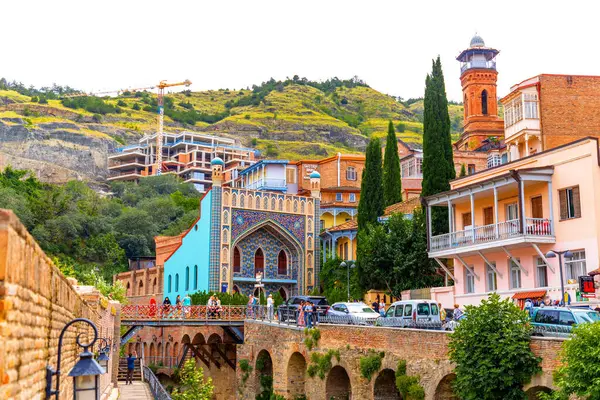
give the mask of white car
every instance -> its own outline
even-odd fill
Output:
[[[362,302],[339,302],[332,305],[328,310],[327,317],[334,323],[345,323],[363,325],[373,325],[380,315],[366,304]]]

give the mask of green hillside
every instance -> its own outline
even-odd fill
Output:
[[[363,151],[369,137],[384,137],[389,119],[394,122],[400,138],[408,142],[421,143],[423,102],[419,100],[406,104],[391,96],[378,92],[356,78],[349,80],[332,79],[324,82],[313,82],[295,77],[282,82],[271,80],[248,89],[238,90],[221,89],[198,92],[187,91],[170,94],[165,98],[165,130],[171,132],[190,130],[237,138],[244,145],[257,148],[271,158],[307,158],[328,156],[340,151],[350,153]],[[7,126],[22,125],[25,129],[42,131],[50,137],[58,131],[115,141],[114,146],[136,142],[143,134],[155,132],[156,127],[156,94],[150,92],[122,93],[117,97],[67,97],[75,91],[71,88],[54,87],[36,90],[15,82],[9,83],[2,79],[0,83],[0,124]],[[450,105],[454,134],[459,132],[462,119],[462,106]]]

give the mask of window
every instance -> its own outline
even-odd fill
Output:
[[[325,221],[324,220],[320,220],[320,229],[324,229],[325,223]]]
[[[194,289],[197,289],[198,287],[198,267],[196,264],[194,267]]]
[[[522,120],[523,118],[523,107],[521,99],[518,99],[514,101],[514,123],[515,123]]]
[[[574,317],[571,312],[567,311],[560,311],[559,316],[559,324],[562,325],[566,325],[570,326],[575,324],[576,322]]]
[[[521,288],[521,271],[519,267],[513,260],[514,259],[510,259],[509,264],[510,262],[510,279],[511,289],[514,289]],[[519,259],[516,260],[519,261]]]
[[[467,229],[471,227],[472,223],[472,217],[470,212],[466,213],[463,213],[462,215],[463,229]]]
[[[168,277],[168,293],[171,293],[172,289],[172,277],[170,274]]]
[[[397,307],[396,305],[396,310],[394,316],[397,317],[401,317],[403,316],[404,308],[402,305],[398,305]]]
[[[417,305],[417,314],[420,315],[430,315],[430,308],[428,303],[420,303],[418,304]]]
[[[408,317],[412,316],[412,305],[410,304],[406,304],[404,310],[404,314],[405,318],[407,315]]]
[[[482,113],[483,115],[487,115],[488,113],[488,100],[487,91],[485,90],[483,90],[481,95]]]
[[[565,265],[566,277],[567,280],[577,280],[579,276],[586,275],[586,264],[585,253],[584,249],[579,251],[573,251],[573,257],[564,261]]]
[[[537,94],[524,94],[524,102],[525,114],[525,118],[530,119],[538,119],[537,96]]]
[[[494,223],[494,212],[493,207],[487,207],[483,209],[484,219],[484,225],[490,225]]]
[[[536,279],[537,287],[548,287],[547,267],[546,263],[544,261],[541,257],[537,257],[539,258],[536,258]]]
[[[422,176],[422,158],[418,157],[413,157],[401,163],[401,177],[418,177]]]
[[[497,153],[493,153],[488,155],[487,162],[487,168],[492,168],[500,165],[503,163],[500,154]]]
[[[264,271],[264,257],[263,252],[260,248],[256,250],[254,260],[254,271],[255,275],[259,273],[263,273]]]
[[[540,309],[536,314],[535,318],[535,322],[549,324],[558,324],[559,322],[559,315],[558,317],[559,312],[554,310],[546,310]]]
[[[346,178],[347,180],[356,181],[357,179],[357,173],[355,168],[353,167],[348,167],[346,173]]]
[[[475,291],[475,279],[474,274],[465,267],[464,269],[465,281],[465,293],[474,293]],[[473,268],[472,265],[471,268]]]
[[[471,175],[475,173],[476,172],[476,168],[474,164],[468,164],[468,171],[467,169],[468,175]]]
[[[432,304],[430,305],[431,309],[431,315],[437,315],[439,314],[438,305],[436,304]]]
[[[190,276],[189,275],[190,271],[189,267],[186,267],[185,276],[185,290],[188,291],[189,289],[189,285],[190,279],[189,281]]]
[[[539,219],[543,218],[543,212],[542,197],[538,196],[536,197],[531,198],[531,212],[532,218],[539,218]]]
[[[497,275],[495,271],[488,265],[486,263],[486,276],[487,290],[488,292],[492,292],[497,290]],[[496,262],[492,263],[495,268],[496,264],[494,263]]]
[[[336,193],[336,201],[340,202],[343,201],[343,194],[341,193]]]
[[[284,250],[279,251],[278,260],[278,274],[281,275],[286,275],[287,273],[287,256]]]
[[[560,219],[564,220],[576,218],[581,218],[580,194],[578,185],[574,187],[559,190],[560,212]]]
[[[501,157],[501,164],[506,164],[508,161],[508,153],[503,153]]]
[[[179,290],[179,276],[177,273],[175,276],[175,292],[178,292]]]
[[[233,271],[239,273],[241,269],[240,267],[241,265],[241,256],[240,251],[238,247],[235,247],[234,249],[233,264]]]
[[[518,219],[518,207],[517,203],[506,204],[506,221],[510,221]]]
[[[296,182],[296,169],[292,168],[287,168],[286,171],[286,180],[288,184],[295,184]]]
[[[354,193],[350,193],[349,196],[349,202],[356,202],[356,194]]]

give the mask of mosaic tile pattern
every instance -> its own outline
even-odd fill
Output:
[[[253,227],[267,220],[271,220],[275,222],[289,233],[301,243],[304,243],[305,233],[305,217],[300,215],[283,214],[275,212],[268,212],[232,209],[232,219],[231,242],[235,242],[238,237]]]
[[[221,231],[221,212],[222,190],[221,186],[212,186],[212,209],[210,213],[210,219],[211,223],[210,232],[210,245],[209,268],[209,291],[219,291],[220,265]]]

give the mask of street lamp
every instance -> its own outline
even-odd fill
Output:
[[[97,360],[101,367],[103,367],[107,372],[108,370],[108,362],[110,359],[109,355],[111,347],[108,340],[105,338],[100,338],[97,340],[101,341],[101,346],[100,344],[99,351],[99,355],[97,359]],[[103,342],[104,345],[102,345]]]
[[[354,263],[350,266],[348,262],[348,265],[347,263],[343,261],[340,263],[340,267],[345,268],[347,267],[347,301],[350,302],[350,268],[354,268],[356,267]]]
[[[60,392],[60,377],[61,373],[60,369],[62,344],[64,335],[68,328],[72,325],[79,322],[83,322],[91,326],[94,334],[91,342],[81,344],[79,334],[76,338],[76,344],[84,349],[80,355],[81,356],[67,376],[73,377],[73,400],[98,400],[100,395],[99,390],[99,375],[104,374],[106,371],[94,360],[93,355],[88,349],[92,348],[98,337],[98,332],[96,327],[92,321],[84,318],[77,318],[66,324],[59,337],[57,360],[57,369],[55,370],[50,366],[46,366],[46,399],[58,399]],[[56,377],[56,389],[52,390],[53,377]]]
[[[562,259],[563,255],[567,259],[573,258],[573,254],[570,250],[561,251],[551,250],[546,253],[546,258],[555,258],[558,254],[559,262],[560,279],[561,289],[561,299],[560,303],[564,305],[565,303],[565,294],[563,274]]]

